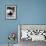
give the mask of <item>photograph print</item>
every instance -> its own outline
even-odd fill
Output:
[[[17,19],[16,18],[16,5],[6,5],[6,19],[11,20]]]

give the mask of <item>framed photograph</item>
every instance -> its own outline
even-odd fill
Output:
[[[31,41],[46,41],[46,25],[45,24],[20,24],[18,25],[18,42],[21,42],[22,43],[22,41],[25,41],[26,40],[27,41],[28,40],[28,41],[31,40]],[[24,42],[23,43],[24,43]]]
[[[16,19],[16,5],[6,5],[6,17],[5,18],[9,20],[13,20]]]

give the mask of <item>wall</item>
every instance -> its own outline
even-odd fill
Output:
[[[21,8],[20,13],[21,13],[20,16],[20,23],[23,24],[46,24],[46,0],[24,0],[26,1],[22,0],[24,1],[20,1],[20,10]]]
[[[17,27],[18,24],[46,24],[46,0],[0,0],[0,44],[7,44],[8,42],[7,35],[8,37],[9,32],[14,32],[15,30],[16,34],[18,32]],[[17,19],[15,20],[5,20],[5,4],[16,4],[17,8]],[[17,40],[16,41],[17,43]]]

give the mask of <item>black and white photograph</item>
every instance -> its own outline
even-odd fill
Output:
[[[38,44],[39,45],[43,45],[43,43],[46,43],[46,25],[41,25],[37,24],[39,25],[35,24],[37,25],[33,24],[19,24],[18,27],[18,40],[20,44],[20,46],[31,46],[31,45],[35,46]],[[36,45],[34,45],[35,43]]]
[[[8,20],[12,19],[10,20],[14,19],[12,20],[16,19],[16,5],[6,5],[6,19],[10,19]]]

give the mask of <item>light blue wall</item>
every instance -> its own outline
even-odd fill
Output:
[[[19,1],[20,3],[19,8],[20,6],[20,23],[23,24],[46,24],[46,0],[24,0],[26,1],[22,0],[24,1]]]
[[[9,33],[10,32],[14,32],[15,30],[16,34],[18,32],[17,27],[18,24],[46,24],[46,0],[0,0],[0,44],[3,43],[8,43],[8,41],[7,37]],[[5,4],[13,4],[17,6],[17,19],[15,20],[5,20]],[[17,43],[17,40],[16,41]]]

